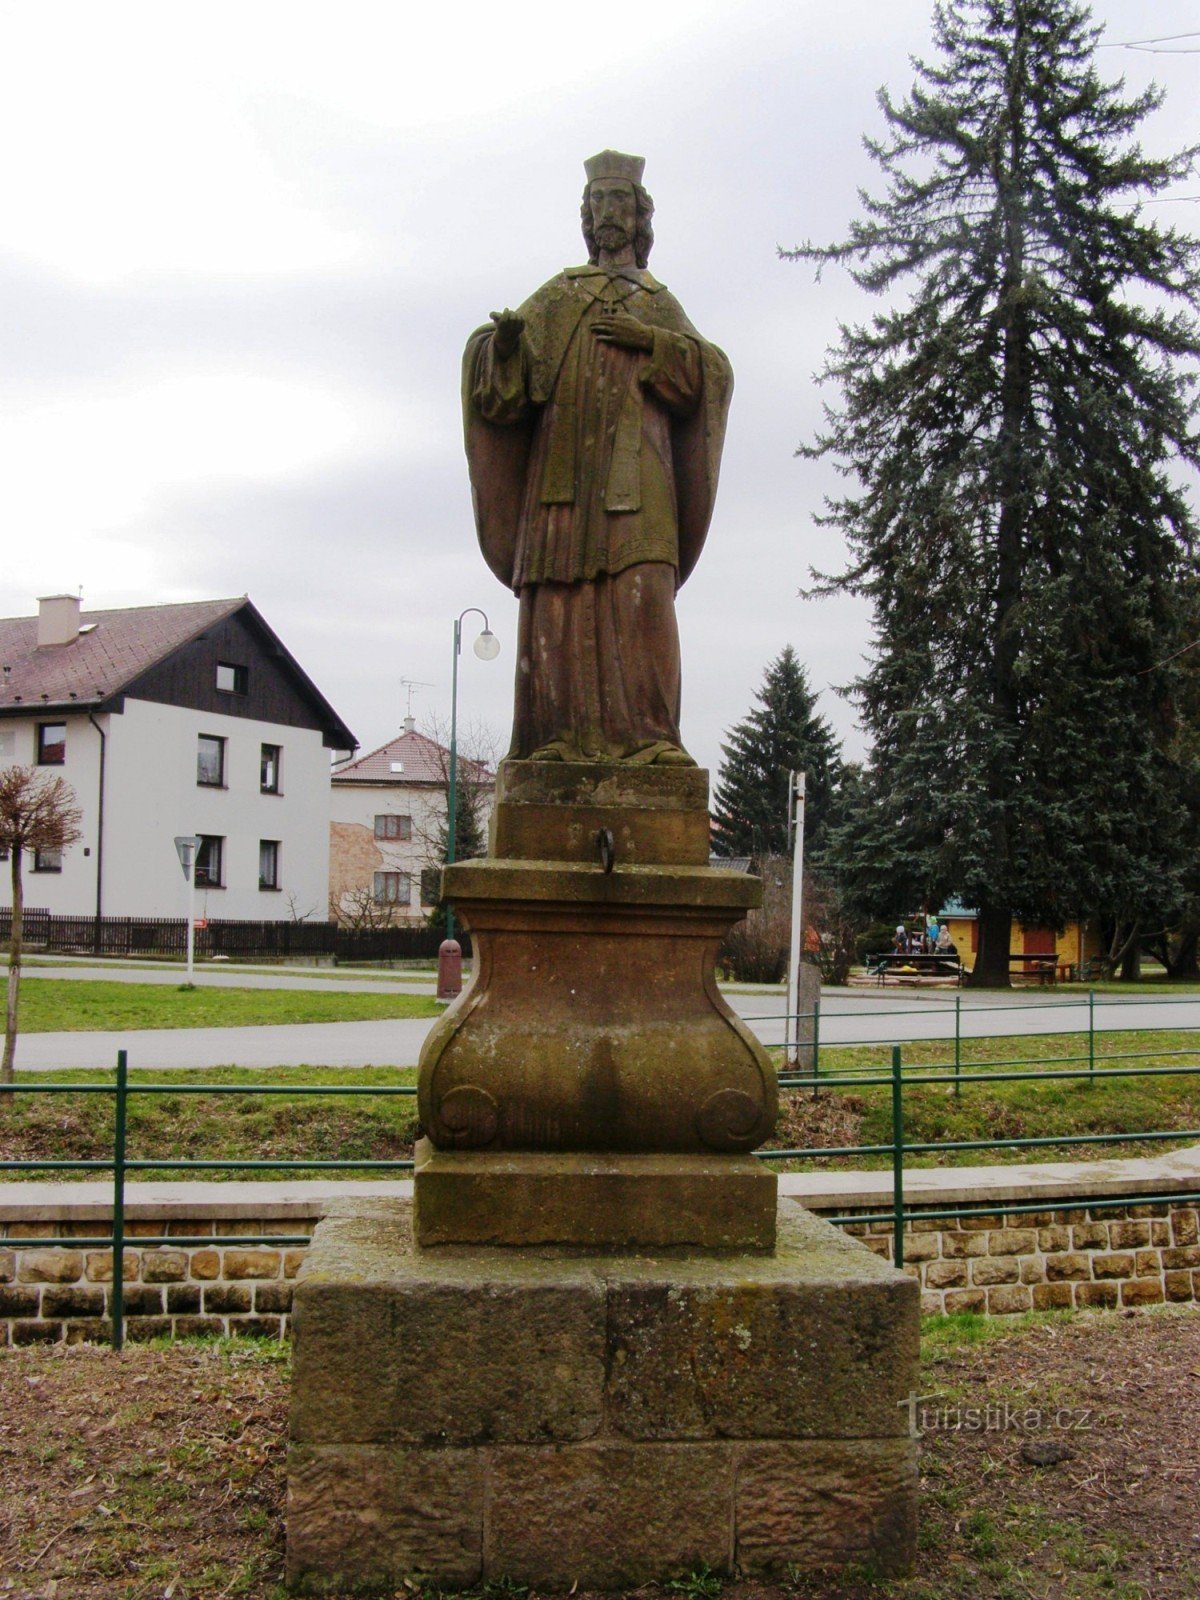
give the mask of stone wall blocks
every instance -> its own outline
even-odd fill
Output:
[[[0,1317],[37,1317],[41,1292],[39,1288],[13,1285],[15,1286],[0,1286]]]
[[[42,1317],[48,1319],[90,1317],[102,1317],[105,1307],[105,1292],[103,1288],[87,1288],[80,1286],[48,1286],[43,1290],[40,1312]]]
[[[210,1283],[205,1285],[203,1292],[203,1309],[206,1314],[216,1313],[225,1315],[247,1313],[251,1310],[252,1298],[252,1290],[248,1285],[239,1284]]]
[[[1090,1222],[1072,1227],[1072,1249],[1077,1250],[1098,1249],[1107,1250],[1109,1242],[1109,1229],[1103,1222]]]
[[[1111,1246],[1115,1249],[1127,1249],[1148,1246],[1150,1241],[1150,1222],[1143,1220],[1113,1223],[1110,1232]]]
[[[1037,1249],[1038,1242],[1036,1230],[1029,1228],[1009,1228],[990,1232],[988,1244],[989,1252],[992,1256],[1017,1256],[1032,1253]]]
[[[1096,1254],[1092,1256],[1093,1273],[1096,1279],[1119,1279],[1135,1276],[1135,1256],[1130,1253],[1115,1253],[1113,1254]]]
[[[281,1282],[257,1283],[254,1290],[254,1308],[257,1313],[266,1313],[285,1314],[291,1312],[294,1289],[290,1283]]]
[[[964,1312],[985,1313],[987,1308],[986,1290],[981,1289],[947,1290],[944,1295],[944,1304],[946,1313]]]
[[[164,1310],[163,1289],[157,1286],[146,1286],[136,1284],[125,1286],[123,1300],[125,1317],[159,1316]],[[111,1314],[111,1300],[112,1292],[111,1287],[106,1292],[109,1314]]]
[[[1032,1288],[1033,1308],[1037,1310],[1069,1309],[1073,1303],[1072,1287],[1070,1283],[1036,1283]]]
[[[272,1249],[240,1249],[226,1248],[224,1255],[224,1276],[229,1279],[272,1279],[279,1276],[282,1258],[280,1251]]]
[[[971,1271],[972,1283],[978,1285],[1016,1284],[1020,1274],[1018,1261],[1014,1258],[996,1257],[982,1257],[974,1259],[971,1263]]]
[[[154,1339],[170,1337],[172,1333],[172,1318],[165,1316],[139,1316],[130,1318],[126,1325],[126,1338],[132,1342],[148,1342]]]
[[[1173,1214],[1171,1222],[1173,1242],[1176,1246],[1194,1245],[1200,1242],[1200,1220],[1196,1211],[1191,1209],[1178,1209]]]
[[[83,1272],[83,1256],[79,1251],[55,1248],[33,1248],[19,1251],[18,1280],[25,1283],[49,1283],[64,1284],[77,1282]]]
[[[1173,1302],[1187,1302],[1193,1299],[1192,1275],[1189,1271],[1165,1271],[1164,1278],[1164,1289],[1167,1300]]]
[[[173,1314],[195,1315],[199,1313],[201,1308],[201,1287],[196,1284],[170,1284],[166,1291],[166,1308],[168,1313]]]
[[[198,1280],[209,1281],[217,1279],[220,1275],[221,1267],[220,1252],[214,1248],[204,1248],[192,1252],[190,1265],[192,1277]]]
[[[1093,1282],[1075,1284],[1075,1303],[1078,1308],[1114,1308],[1118,1303],[1119,1285],[1115,1282]]]
[[[1162,1264],[1164,1268],[1176,1270],[1200,1266],[1200,1245],[1189,1245],[1163,1249],[1161,1256]]]
[[[1070,1247],[1070,1229],[1061,1224],[1052,1224],[1038,1229],[1038,1245],[1040,1250],[1045,1253],[1058,1253],[1068,1251]]]
[[[917,1262],[935,1259],[939,1256],[939,1234],[935,1232],[916,1233],[911,1235],[906,1232],[904,1242],[904,1253],[906,1261]],[[933,1229],[941,1225],[935,1222],[927,1225]]]
[[[1140,1278],[1121,1283],[1121,1303],[1125,1306],[1137,1306],[1162,1303],[1165,1297],[1162,1283],[1158,1279]]]
[[[1087,1254],[1074,1252],[1051,1255],[1046,1258],[1046,1274],[1049,1281],[1083,1281],[1091,1279],[1090,1258]]]
[[[951,1259],[986,1255],[987,1250],[987,1238],[984,1232],[968,1232],[960,1229],[942,1234],[942,1253],[944,1258]]]
[[[1044,1282],[1046,1277],[1045,1263],[1041,1256],[1023,1256],[1020,1260],[1020,1281],[1024,1284],[1036,1284]]]
[[[1030,1310],[1032,1306],[1032,1292],[1026,1285],[1010,1284],[989,1288],[987,1295],[987,1310],[990,1315],[1020,1313]]]
[[[929,1262],[925,1270],[925,1282],[927,1287],[938,1289],[965,1286],[968,1280],[968,1261],[937,1260]]]
[[[86,1253],[85,1276],[87,1281],[97,1283],[108,1283],[112,1281],[113,1271],[113,1252],[103,1250]],[[138,1280],[140,1276],[141,1262],[138,1252],[132,1249],[127,1249],[122,1252],[122,1281],[127,1284]]]
[[[16,1273],[16,1253],[11,1250],[0,1249],[0,1284],[5,1284],[13,1281]]]
[[[31,1321],[14,1321],[11,1325],[11,1338],[14,1346],[26,1346],[38,1344],[51,1344],[61,1342],[64,1336],[64,1328],[61,1322]]]
[[[186,1251],[178,1250],[157,1249],[146,1251],[142,1259],[142,1279],[148,1283],[167,1283],[184,1281],[188,1274],[188,1256]]]

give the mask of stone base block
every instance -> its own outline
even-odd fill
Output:
[[[288,1580],[303,1593],[392,1592],[410,1578],[461,1586],[504,1577],[540,1589],[629,1588],[678,1576],[706,1563],[717,1573],[759,1575],[861,1562],[893,1575],[909,1570],[915,1553],[916,1462],[906,1401],[917,1385],[918,1285],[791,1201],[780,1204],[776,1252],[708,1255],[665,1249],[654,1256],[544,1248],[416,1248],[406,1202],[346,1202],[319,1227],[297,1287],[288,1502]]]
[[[417,1147],[414,1224],[417,1242],[424,1247],[452,1244],[513,1246],[555,1244],[614,1249],[690,1246],[707,1249],[771,1250],[776,1242],[777,1176],[753,1156],[608,1156],[579,1154],[439,1152],[425,1139]]]

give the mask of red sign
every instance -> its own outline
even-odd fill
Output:
[[[205,918],[197,918],[194,923],[195,930],[203,930],[208,928],[208,920]]]

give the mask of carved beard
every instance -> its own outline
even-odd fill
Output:
[[[598,245],[609,253],[614,253],[620,250],[630,243],[632,239],[631,233],[621,225],[616,223],[605,223],[596,228],[595,237]]]

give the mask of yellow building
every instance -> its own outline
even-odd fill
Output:
[[[1069,923],[1062,931],[1013,923],[1010,950],[1011,955],[1058,955],[1057,976],[1061,981],[1079,977],[1088,961],[1101,954],[1100,933],[1094,922],[1077,920]],[[963,907],[958,901],[949,901],[937,915],[938,924],[946,924],[964,967],[971,971],[978,949],[978,919],[976,910]],[[1014,974],[1020,972],[1019,964],[1013,963]]]

